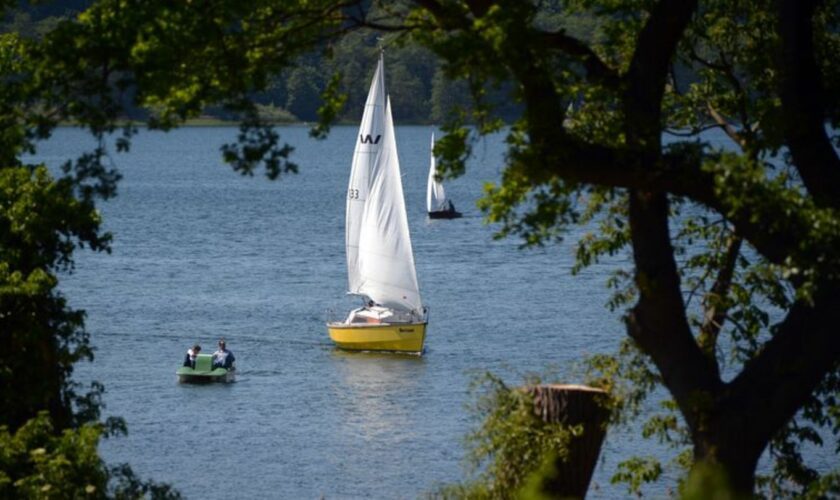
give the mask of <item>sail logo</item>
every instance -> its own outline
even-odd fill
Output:
[[[367,135],[361,135],[360,133],[360,140],[362,144],[372,144],[377,145],[381,138],[381,135],[377,135],[375,139],[369,134]]]

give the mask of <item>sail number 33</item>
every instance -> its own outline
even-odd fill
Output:
[[[359,199],[359,190],[357,189],[349,188],[348,193],[349,199]]]

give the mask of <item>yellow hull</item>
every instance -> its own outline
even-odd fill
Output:
[[[328,323],[327,326],[330,338],[339,348],[350,350],[369,351],[382,351],[422,353],[427,323],[374,324],[349,325],[345,323]]]

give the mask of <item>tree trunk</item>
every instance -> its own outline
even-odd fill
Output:
[[[708,443],[695,444],[694,463],[691,468],[687,485],[686,497],[696,497],[700,496],[738,498],[753,498],[755,485],[755,471],[760,453],[756,453],[753,449],[740,449],[732,438],[712,444]]]
[[[552,498],[584,498],[594,470],[605,435],[609,412],[606,402],[607,393],[600,389],[578,385],[545,384],[526,388],[527,392],[533,396],[535,413],[546,423],[557,423],[570,426],[583,425],[583,434],[570,440],[568,457],[559,457],[555,463],[555,476],[542,483],[542,493]]]

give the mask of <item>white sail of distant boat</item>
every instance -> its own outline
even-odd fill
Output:
[[[427,185],[427,212],[434,212],[446,208],[446,197],[444,188],[441,182],[437,181],[436,159],[434,152],[434,148],[435,140],[434,133],[432,133],[431,140],[430,168]]]
[[[421,300],[411,244],[390,102],[385,89],[383,57],[381,53],[367,99],[352,163],[346,208],[346,244],[348,275],[348,293],[363,297],[365,306],[351,311],[345,320],[327,322],[331,339],[340,347],[354,350],[377,350],[423,352],[427,314]]]
[[[430,166],[427,184],[427,194],[426,198],[427,212],[430,218],[456,218],[462,215],[454,209],[454,204],[447,197],[442,183],[437,179],[436,158],[434,154],[434,147],[435,143],[434,136],[432,132],[431,141]]]

